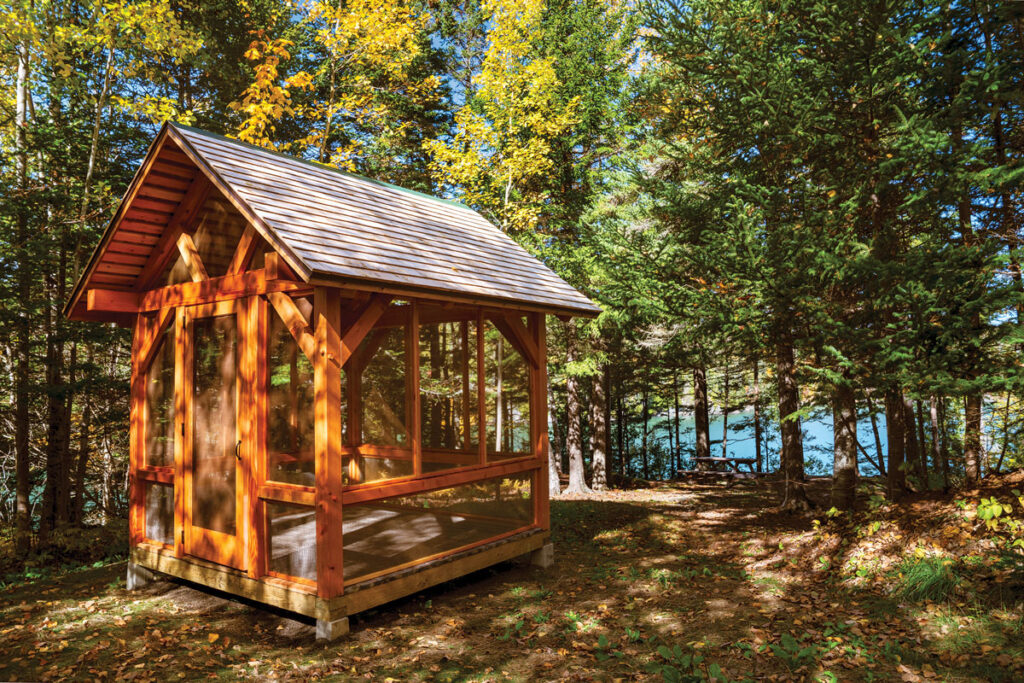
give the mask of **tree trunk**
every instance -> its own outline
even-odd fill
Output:
[[[939,397],[938,407],[940,431],[940,462],[942,473],[944,490],[948,490],[949,486],[949,452],[947,436],[946,404],[944,397]]]
[[[924,482],[924,470],[922,466],[923,448],[918,439],[918,432],[912,401],[904,395],[902,398],[904,410],[903,415],[904,419],[905,451],[908,467],[913,467],[913,471],[920,481]]]
[[[724,458],[728,457],[728,421],[730,409],[730,387],[729,362],[728,355],[726,355],[726,364],[724,376],[723,417],[723,429],[721,455]]]
[[[560,485],[562,445],[561,430],[553,394],[549,386],[548,392],[549,414],[549,421],[551,425],[551,439],[549,449],[548,465],[549,469],[549,497],[558,497],[561,492]]]
[[[976,485],[980,480],[983,455],[981,437],[983,393],[975,390],[965,398],[964,458],[965,470],[965,485],[970,486]],[[973,228],[971,198],[965,190],[959,197],[958,206],[958,217],[964,244],[969,247],[977,245],[977,237]],[[954,150],[960,150],[963,146],[963,132],[958,122],[952,133]],[[971,319],[972,328],[978,329],[982,327],[980,314],[974,313]]]
[[[781,468],[784,478],[784,494],[780,509],[784,511],[807,511],[813,507],[812,501],[808,498],[805,488],[804,459],[801,428],[799,418],[794,415],[799,409],[799,392],[796,380],[795,352],[789,335],[784,335],[776,347],[776,362],[782,447],[781,452]]]
[[[607,490],[607,433],[605,420],[606,414],[606,398],[602,379],[604,373],[599,373],[592,376],[592,398],[590,407],[591,421],[590,441],[592,464],[592,489],[598,491]]]
[[[566,324],[567,354],[567,403],[568,423],[566,431],[567,448],[569,460],[569,482],[565,494],[589,494],[592,490],[587,486],[584,473],[581,413],[579,390],[579,378],[572,372],[578,353],[578,344],[575,325],[571,322]]]
[[[693,369],[694,393],[695,448],[695,458],[710,457],[709,413],[706,374],[705,366],[701,362]],[[704,465],[700,463],[695,469],[701,469]]]
[[[929,402],[929,409],[931,428],[931,443],[932,465],[933,469],[938,468],[943,476],[943,486],[948,488],[947,469],[943,457],[941,449],[941,436],[938,409],[938,402],[936,396],[932,395]]]
[[[679,477],[678,473],[682,468],[682,453],[680,423],[680,398],[678,370],[674,368],[673,373],[673,385],[674,407],[673,426],[675,438],[675,446],[673,462],[674,474]]]
[[[868,411],[876,449],[877,464],[879,469],[879,473],[883,476],[887,476],[887,471],[883,460],[885,460],[882,447],[879,428],[877,422],[877,413],[870,392],[865,392],[866,401],[868,406]]]
[[[28,217],[25,205],[28,188],[28,143],[27,139],[29,87],[29,50],[26,42],[18,45],[18,61],[16,82],[15,161],[20,203],[17,212],[17,275],[19,306],[16,328],[15,408],[14,413],[15,428],[16,510],[16,550],[22,558],[30,548],[32,526],[30,496],[31,490],[29,392],[31,340],[31,329],[29,319],[29,306],[32,278],[26,246],[28,239]]]
[[[760,409],[759,361],[755,357],[753,369],[754,394],[753,409],[756,468],[757,472],[763,472],[762,435],[762,431]]]
[[[45,480],[42,501],[39,528],[39,545],[44,548],[48,546],[51,532],[61,524],[60,513],[62,492],[66,487],[62,477],[65,470],[64,463],[66,455],[62,452],[64,421],[64,411],[62,379],[63,361],[63,349],[54,326],[52,302],[48,300],[45,304],[44,324],[46,339],[45,374],[45,384],[47,392],[47,432],[45,452]],[[52,297],[53,277],[47,274],[47,299]]]
[[[832,506],[840,510],[853,510],[858,474],[856,433],[857,425],[856,397],[852,387],[846,383],[834,388],[833,401],[834,466],[831,495]]]
[[[90,436],[92,413],[92,401],[85,401],[82,417],[82,421],[79,427],[78,452],[74,485],[74,497],[72,513],[72,522],[78,525],[82,525],[84,521],[84,508],[85,482],[91,445]]]
[[[922,401],[919,399],[915,399],[915,411],[919,449],[919,459],[918,461],[920,469],[919,475],[922,480],[922,486],[928,489],[928,473],[927,442],[925,432],[923,409]]]
[[[972,393],[966,397],[965,402],[964,458],[965,470],[965,485],[973,486],[980,482],[983,453],[981,438],[982,426],[982,393]]]
[[[604,438],[606,457],[606,470],[608,474],[607,480],[610,485],[611,474],[614,470],[611,459],[612,430],[611,423],[612,388],[609,367],[607,363],[603,365],[604,399]]]
[[[1010,438],[1010,432],[1009,423],[1010,419],[1011,393],[1007,390],[1002,429],[1002,440],[999,457],[994,467],[990,472],[997,474],[1000,472],[1003,461],[1007,452]]]
[[[645,379],[642,395],[642,421],[643,425],[641,455],[642,455],[643,479],[650,480],[648,446],[649,422],[648,382]]]
[[[891,500],[898,500],[906,491],[906,487],[904,463],[905,455],[905,435],[904,406],[898,389],[892,388],[886,390],[885,397],[886,425],[888,447],[887,480],[887,487],[888,495]]]
[[[617,418],[616,422],[617,426],[617,445],[619,473],[623,478],[626,476],[626,454],[624,438],[625,434],[625,413],[623,399],[621,393],[618,397],[616,406]]]

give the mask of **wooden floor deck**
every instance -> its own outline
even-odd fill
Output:
[[[347,584],[362,577],[374,576],[399,568],[523,528],[523,522],[438,510],[381,505],[361,505],[344,510],[343,547],[344,578]],[[280,527],[271,529],[270,562],[275,571],[294,576],[315,576],[315,518],[313,510],[297,510],[295,514],[280,520]]]

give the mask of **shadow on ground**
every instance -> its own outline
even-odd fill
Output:
[[[553,501],[552,514],[556,564],[547,570],[504,563],[353,617],[350,636],[328,645],[315,642],[311,621],[178,582],[158,582],[136,593],[124,590],[123,563],[0,590],[1,679],[73,679],[178,680],[204,678],[456,680],[657,679],[688,675],[706,678],[720,669],[727,680],[801,680],[830,673],[840,680],[925,679],[931,674],[958,680],[1012,680],[1024,667],[1021,635],[1011,630],[1020,605],[955,630],[971,633],[970,656],[960,659],[966,641],[951,641],[940,629],[962,615],[949,608],[922,622],[930,606],[901,604],[882,586],[851,587],[820,558],[844,555],[843,534],[822,534],[810,516],[794,517],[773,512],[771,486],[746,481],[730,489],[717,485],[681,484],[599,494],[587,499]],[[828,481],[811,482],[811,497],[826,501]],[[998,656],[1009,654],[1008,664],[1000,666]]]

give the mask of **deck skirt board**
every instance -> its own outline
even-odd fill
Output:
[[[140,544],[131,551],[131,563],[159,573],[309,617],[318,618],[352,615],[412,594],[425,589],[540,549],[548,540],[550,532],[535,528],[364,581],[346,586],[345,593],[328,601],[316,596],[313,588],[284,580],[265,577],[258,580],[249,578],[243,572],[191,557],[176,558],[170,550],[150,544]]]

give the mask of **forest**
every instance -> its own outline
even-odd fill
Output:
[[[949,624],[970,617],[996,635],[955,645],[945,659],[865,645],[849,657],[858,680],[877,663],[880,677],[922,680],[941,667],[955,680],[1010,677],[1024,669],[1021,623],[1024,420],[1024,5],[984,0],[396,0],[9,0],[0,7],[0,384],[0,590],[59,576],[62,570],[123,560],[128,506],[130,328],[68,321],[68,298],[161,124],[172,121],[464,204],[478,211],[603,309],[594,320],[547,319],[552,515],[569,561],[592,562],[605,551],[625,561],[663,550],[683,564],[642,570],[653,591],[699,592],[743,582],[739,558],[746,531],[670,516],[676,492],[691,510],[729,509],[764,515],[765,564],[799,562],[828,574],[834,545],[869,543],[870,527],[975,534],[970,550],[927,566],[946,591],[926,594]],[[423,669],[398,656],[375,675],[466,680],[652,675],[671,680],[753,678],[828,674],[828,638],[855,639],[840,616],[810,636],[799,628],[723,638],[746,643],[714,658],[707,638],[677,638],[630,622],[612,636],[592,629],[599,607],[569,620],[563,647],[585,663],[515,670],[507,651],[459,669],[424,655]],[[271,676],[246,660],[284,656],[296,678],[339,674],[392,647],[389,621],[376,615],[351,652],[317,665],[277,651],[239,650],[235,676]],[[536,591],[566,591],[538,586],[502,597],[511,616],[492,632],[509,645],[544,640]],[[707,457],[751,457],[757,477],[728,487],[685,478]],[[74,678],[128,664],[101,659],[54,670],[61,636],[50,660],[33,669],[0,669],[8,677]],[[718,533],[736,547],[698,561],[684,545]],[[408,602],[410,633],[444,593]],[[39,615],[0,592],[0,608],[28,623]],[[911,572],[899,557],[876,574],[901,582]],[[231,646],[181,631],[223,658]],[[602,588],[622,577],[610,570],[581,581]],[[970,590],[971,615],[951,605]],[[474,631],[462,620],[451,638]]]

